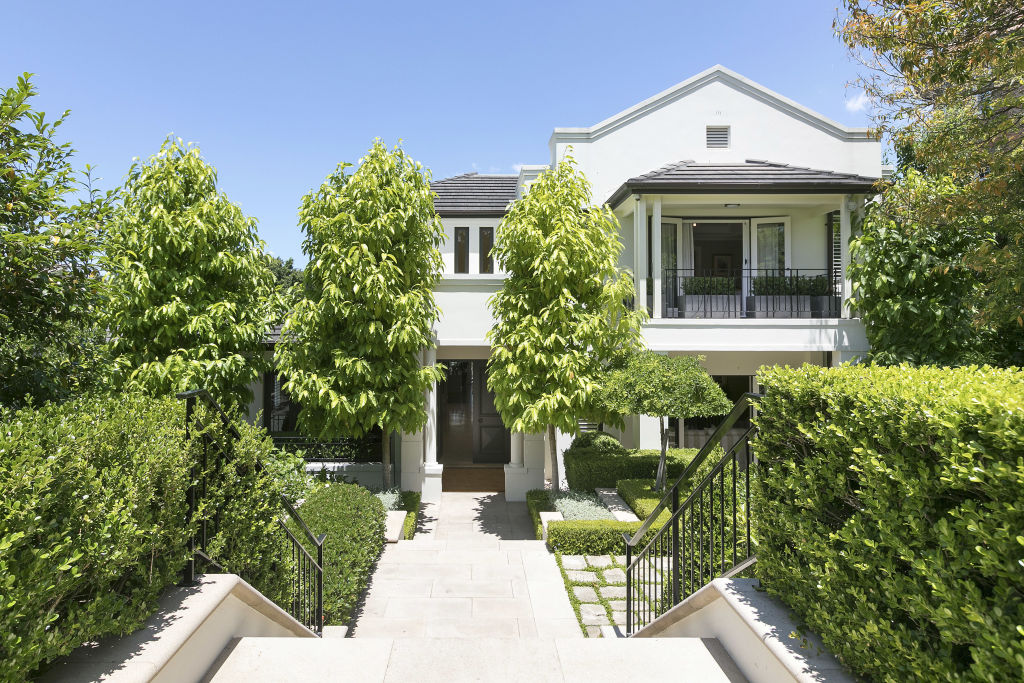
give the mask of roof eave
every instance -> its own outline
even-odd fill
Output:
[[[733,183],[665,182],[623,183],[610,197],[606,203],[613,209],[617,208],[625,198],[634,193],[682,194],[727,194],[731,195],[754,194],[865,194],[877,191],[876,181],[866,181],[862,183],[782,183],[775,182],[757,183]]]

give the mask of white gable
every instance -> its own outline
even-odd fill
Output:
[[[830,120],[723,67],[716,66],[589,128],[555,128],[550,140],[552,164],[561,159],[570,145],[581,169],[594,185],[594,201],[603,202],[627,179],[682,160],[702,162],[738,162],[754,159],[873,177],[881,177],[881,143],[864,128],[849,128]],[[729,146],[723,148],[708,148],[708,127],[728,127]]]

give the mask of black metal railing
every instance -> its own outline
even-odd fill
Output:
[[[626,630],[631,636],[715,578],[736,576],[756,562],[751,533],[750,504],[750,479],[753,459],[749,441],[757,432],[752,422],[739,439],[722,452],[721,440],[738,422],[747,417],[761,395],[747,393],[742,396],[638,530],[632,535],[624,534],[626,562]],[[713,464],[706,464],[713,453],[723,453]]]
[[[323,550],[326,534],[314,535],[287,496],[281,494],[278,499],[284,513],[276,520],[283,539],[278,560],[285,563],[291,574],[291,588],[289,597],[281,607],[298,621],[318,635],[322,635],[323,621]],[[233,443],[243,438],[234,423],[206,390],[191,390],[176,395],[186,402],[185,442],[199,441],[197,459],[193,461],[191,483],[187,491],[187,511],[186,524],[193,523],[202,503],[207,497],[210,483],[208,475],[212,472],[219,472],[222,466],[232,464]],[[190,555],[183,574],[183,585],[194,585],[198,570],[210,567],[221,572],[225,569],[210,556],[208,543],[220,530],[220,514],[214,509],[212,516],[203,515],[196,522],[196,530],[190,541]],[[196,417],[196,407],[199,400],[203,401],[220,423],[219,439],[205,428],[193,431]],[[315,549],[312,553],[289,526],[289,520],[303,538]],[[257,460],[255,466],[258,472],[265,472],[263,464]]]
[[[306,462],[381,462],[381,431],[376,429],[367,436],[360,438],[341,438],[325,440],[299,435],[271,434],[274,443],[277,448],[293,453],[300,454]]]
[[[842,281],[838,270],[818,269],[762,269],[747,268],[724,271],[697,271],[693,269],[667,269],[663,271],[662,292],[662,316],[667,318],[833,318],[842,316]]]

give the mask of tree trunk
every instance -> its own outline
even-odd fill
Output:
[[[663,491],[665,487],[667,475],[667,454],[668,432],[664,417],[660,416],[659,421],[661,452],[657,472],[655,486],[655,490],[659,491]]]
[[[551,489],[556,491],[560,489],[560,477],[557,456],[556,433],[554,425],[547,425],[547,433],[546,444],[551,465]]]
[[[384,491],[393,487],[392,476],[392,469],[390,445],[389,430],[382,428],[382,441],[381,448],[383,483]]]

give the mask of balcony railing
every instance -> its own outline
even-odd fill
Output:
[[[699,272],[692,269],[666,269],[663,274],[662,287],[662,318],[836,318],[842,316],[842,282],[838,272],[824,269],[739,269],[727,272]]]

